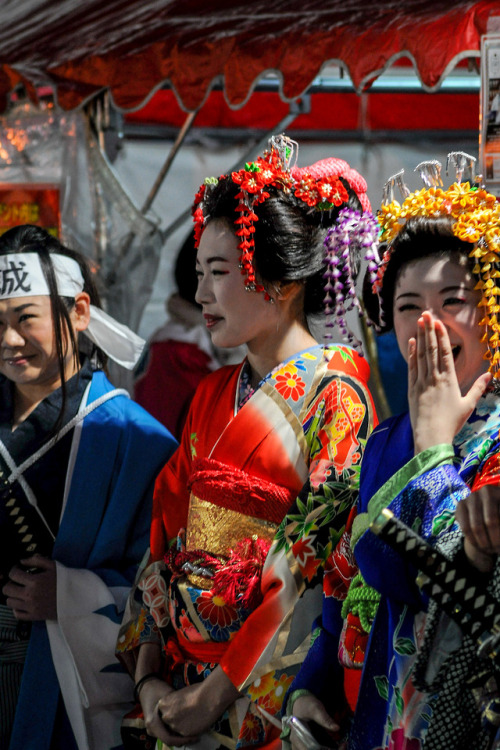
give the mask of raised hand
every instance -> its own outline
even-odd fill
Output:
[[[500,486],[486,485],[459,502],[455,514],[464,535],[464,550],[470,562],[482,572],[488,572],[493,568],[496,558],[500,552]]]
[[[481,374],[466,393],[462,394],[455,370],[453,354],[445,325],[429,311],[424,311],[418,321],[417,337],[408,341],[408,398],[416,453],[442,443],[450,443],[469,417],[491,379],[491,374],[485,373]]]

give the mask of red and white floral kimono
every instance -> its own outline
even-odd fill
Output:
[[[321,611],[321,576],[323,564],[341,534],[351,507],[356,502],[360,464],[365,442],[373,426],[374,410],[366,384],[370,372],[366,361],[347,346],[314,347],[295,355],[268,375],[250,397],[240,401],[240,381],[245,365],[222,368],[202,381],[193,400],[180,447],[162,471],[156,483],[152,525],[150,562],[129,602],[129,616],[124,621],[117,649],[122,656],[148,641],[161,640],[165,652],[167,681],[176,688],[202,680],[218,663],[242,694],[203,739],[205,748],[279,745],[282,700],[308,648],[314,620]]]

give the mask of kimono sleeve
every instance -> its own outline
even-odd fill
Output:
[[[161,643],[159,627],[167,627],[169,621],[167,593],[166,568],[163,559],[169,545],[179,532],[186,525],[189,500],[187,481],[191,471],[192,461],[196,453],[196,438],[193,434],[197,400],[195,395],[183,432],[181,442],[175,453],[163,467],[156,480],[154,488],[149,550],[141,565],[133,587],[129,594],[117,644],[117,656],[132,673],[135,667],[135,652],[142,643],[148,642]]]
[[[339,646],[347,647],[341,640],[344,624],[342,613],[342,605],[346,598],[350,584],[358,571],[352,551],[351,540],[353,523],[356,516],[356,508],[353,507],[341,539],[326,562],[323,579],[323,595],[321,616],[317,621],[310,648],[285,700],[285,706],[290,698],[294,701],[297,691],[307,691],[320,699],[330,715],[340,721],[346,709],[344,693],[344,673],[339,656]],[[357,644],[353,644],[354,660],[363,658],[366,636],[361,629],[356,629]],[[351,683],[354,679],[351,672],[347,687],[352,692]]]
[[[371,399],[363,382],[348,376],[331,379],[317,403],[317,413],[311,416],[310,429],[306,428],[306,437],[310,446],[309,478],[279,529],[265,563],[262,579],[263,601],[248,618],[229,646],[221,662],[221,667],[240,690],[272,669],[286,669],[290,681],[308,651],[314,619],[321,611],[321,582],[323,566],[342,535],[349,512],[356,502],[359,482],[359,469],[365,444],[375,418]]]
[[[58,621],[47,623],[53,658],[61,685],[65,685],[70,671],[74,671],[84,707],[102,705],[127,694],[129,684],[116,668],[114,653],[119,626],[126,599],[141,559],[147,547],[153,485],[158,470],[175,449],[176,442],[164,427],[127,399],[117,399],[92,413],[84,429],[77,456],[67,507],[57,540],[54,556],[57,562],[57,593]],[[81,519],[78,527],[74,522],[74,515],[80,513],[83,506],[92,518]],[[81,535],[76,545],[77,528]],[[89,478],[89,464],[94,470]],[[86,491],[89,497],[79,495]]]
[[[433,545],[437,543],[455,525],[455,510],[458,502],[469,494],[470,489],[460,476],[454,461],[454,453],[452,445],[439,445],[418,454],[391,476],[361,509],[366,520],[366,526],[377,517],[383,508],[388,508],[407,525]],[[418,571],[378,537],[367,529],[361,536],[355,547],[355,556],[366,582],[382,594],[390,595],[393,599],[419,610],[425,605],[419,588],[416,583]]]

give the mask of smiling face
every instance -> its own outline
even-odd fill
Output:
[[[251,348],[263,344],[276,328],[276,306],[266,301],[263,293],[247,291],[244,285],[244,277],[239,266],[238,238],[223,220],[212,220],[204,229],[198,249],[196,266],[198,279],[198,287],[195,300],[202,306],[203,315],[214,345],[220,347],[233,347],[246,344]]]
[[[50,296],[34,296],[0,300],[0,372],[21,389],[32,387],[40,388],[48,393],[60,386],[60,376],[50,300]],[[76,369],[71,349],[68,345],[65,360],[66,377],[72,376]]]
[[[486,345],[480,341],[483,333],[478,324],[482,314],[477,306],[481,298],[480,293],[474,290],[476,281],[466,266],[459,264],[457,260],[433,255],[411,262],[402,268],[396,284],[393,305],[394,327],[399,347],[404,358],[408,360],[408,340],[417,335],[417,322],[423,311],[428,310],[446,326],[454,356],[456,374],[462,393],[466,392],[478,376],[488,369],[488,362],[482,357],[486,351]]]

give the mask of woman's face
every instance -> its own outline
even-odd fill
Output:
[[[31,296],[0,300],[0,372],[21,388],[33,386],[47,390],[47,394],[61,385],[50,301],[50,296]],[[76,371],[72,350],[68,344],[65,359],[66,379]],[[70,315],[73,322],[73,310]]]
[[[198,279],[198,287],[195,300],[202,306],[204,319],[214,345],[220,347],[233,347],[245,344],[259,346],[276,327],[276,306],[265,300],[264,293],[248,292],[244,285],[244,277],[239,266],[239,256],[238,239],[224,221],[215,220],[208,223],[202,234],[197,254],[196,266]]]
[[[484,333],[478,325],[482,313],[478,307],[481,297],[480,292],[473,290],[476,282],[468,268],[452,259],[430,256],[413,262],[402,268],[396,284],[393,307],[394,327],[399,347],[404,358],[408,361],[408,340],[417,335],[417,322],[422,312],[428,310],[446,326],[453,353],[458,382],[463,394],[467,391],[479,375],[488,369],[488,363],[483,357],[487,347],[480,339]]]

